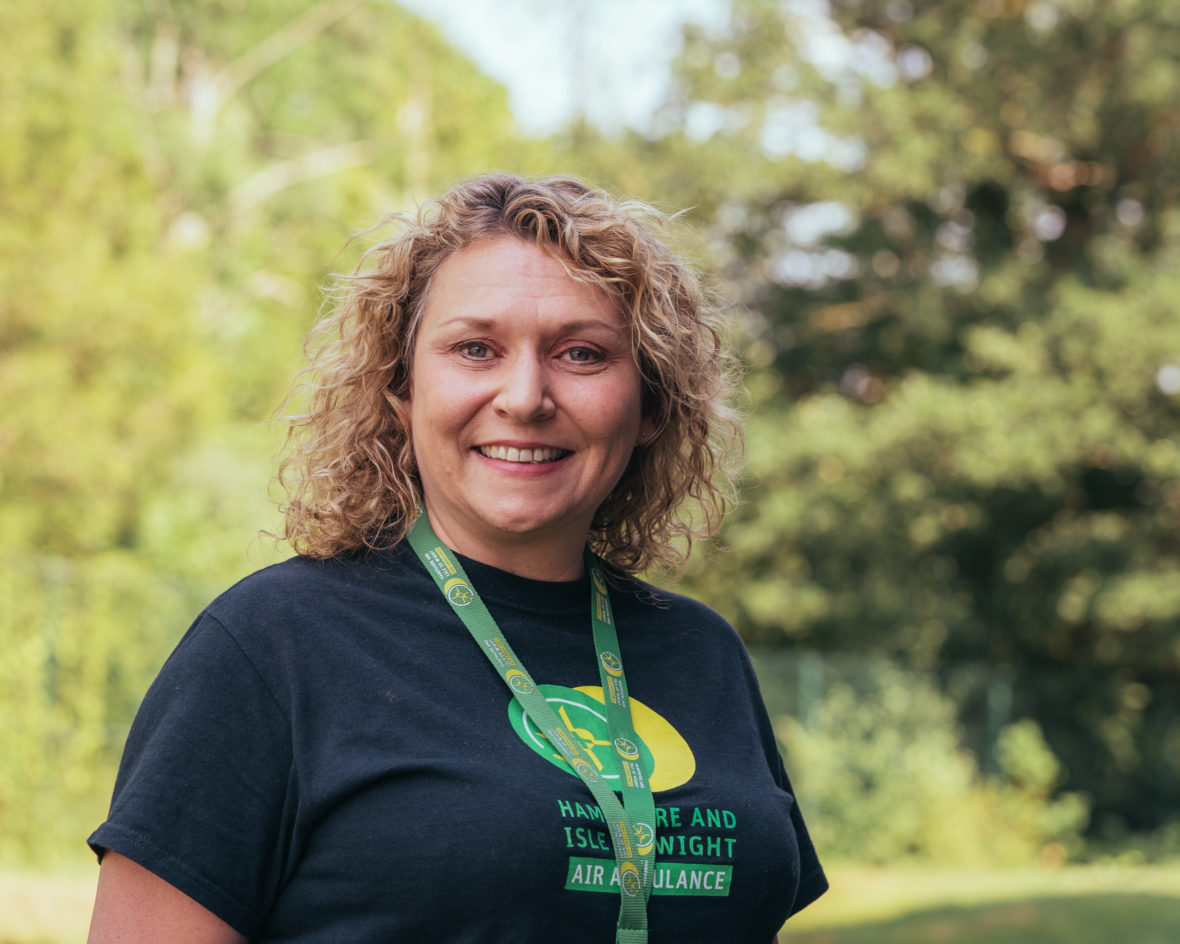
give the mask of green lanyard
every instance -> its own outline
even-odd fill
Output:
[[[424,511],[409,532],[407,539],[450,604],[528,716],[591,791],[608,824],[617,863],[621,903],[615,944],[647,944],[647,903],[654,875],[656,818],[653,794],[639,762],[638,739],[634,731],[625,677],[607,589],[598,561],[587,548],[584,556],[591,579],[591,622],[601,678],[607,724],[620,774],[622,804],[604,780],[594,761],[557,715],[508,644],[453,553],[436,537]]]

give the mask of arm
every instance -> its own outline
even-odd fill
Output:
[[[95,904],[87,944],[246,944],[247,939],[191,898],[135,862],[110,850],[102,858]]]

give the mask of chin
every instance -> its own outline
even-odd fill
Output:
[[[506,518],[491,522],[494,528],[505,535],[522,538],[531,536],[541,538],[560,529],[559,525],[553,522],[534,520],[522,517],[518,518],[506,517]]]
[[[516,538],[533,537],[543,539],[571,532],[575,523],[561,514],[548,515],[531,510],[518,511],[506,510],[500,513],[488,516],[488,523],[499,532]]]

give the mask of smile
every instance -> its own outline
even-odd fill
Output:
[[[570,454],[569,450],[553,448],[527,448],[521,449],[499,445],[477,446],[479,452],[486,457],[498,460],[523,463],[547,463],[554,462]]]

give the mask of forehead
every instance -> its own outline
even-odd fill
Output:
[[[548,320],[576,317],[580,320],[601,322],[616,328],[623,326],[624,320],[611,296],[597,285],[574,278],[560,260],[534,244],[512,237],[504,236],[475,243],[448,256],[433,275],[425,300],[422,326],[437,326],[454,319],[538,318]]]

